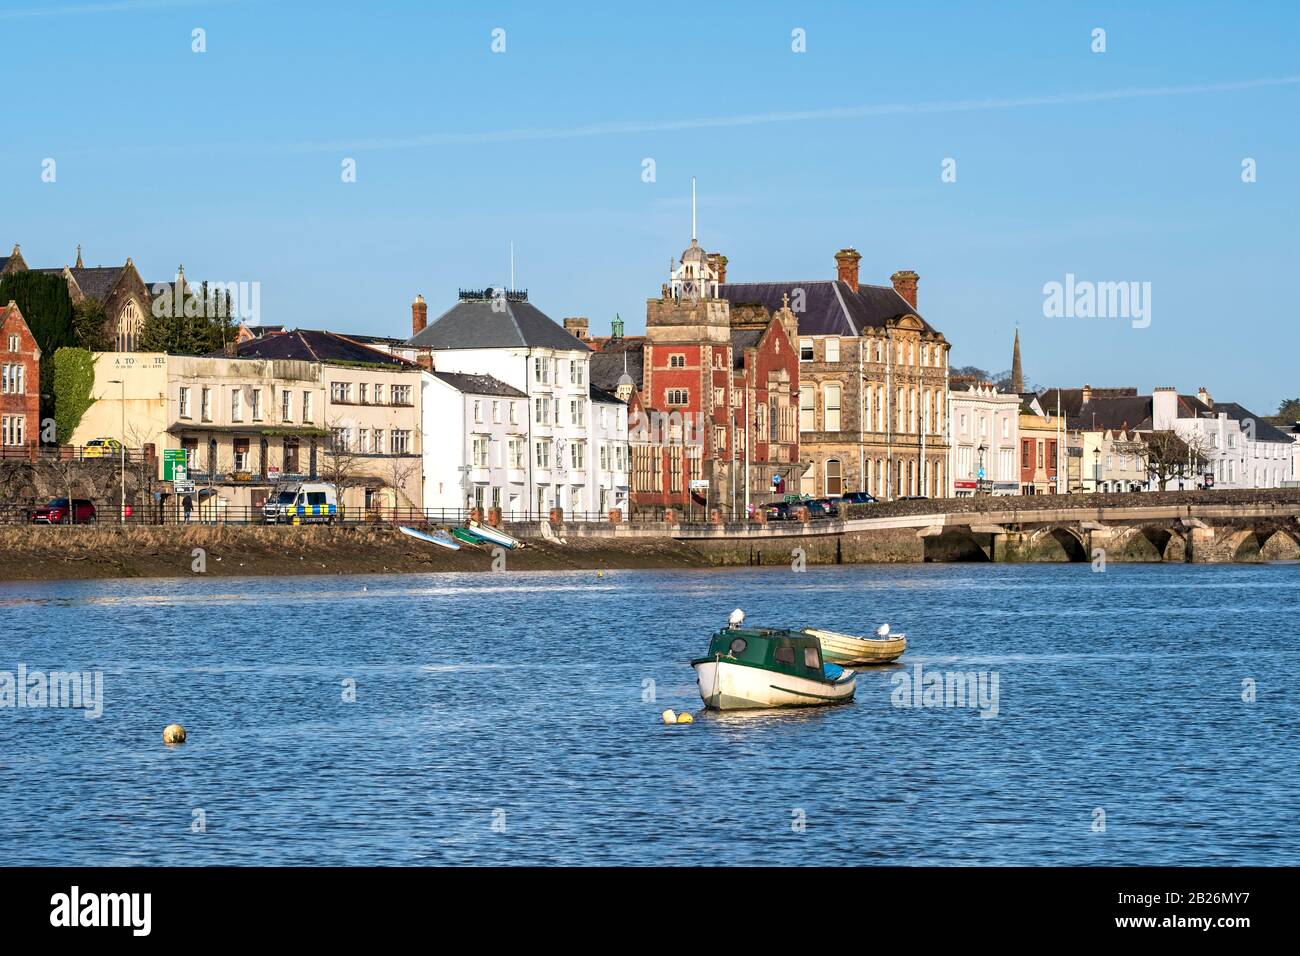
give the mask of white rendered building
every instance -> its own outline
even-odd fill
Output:
[[[1020,489],[1018,477],[1017,451],[1019,436],[1020,397],[1013,393],[1002,393],[990,384],[971,384],[965,390],[953,389],[948,394],[949,485],[947,495],[957,497],[970,497],[978,491],[981,478],[986,482],[985,489],[991,494],[1018,494]]]

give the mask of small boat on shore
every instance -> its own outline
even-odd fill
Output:
[[[896,660],[906,651],[906,635],[889,633],[888,625],[883,625],[875,638],[852,635],[814,628],[803,628],[802,633],[818,638],[825,660],[842,666],[857,666],[887,664]]]
[[[510,535],[496,528],[476,522],[471,522],[465,527],[468,531],[493,544],[509,549],[517,549],[523,546],[522,542]]]
[[[410,537],[423,542],[436,545],[451,550],[459,550],[461,545],[448,534],[440,530],[429,533],[405,526],[399,526],[398,531]]]
[[[709,709],[730,710],[824,705],[851,701],[856,689],[856,678],[853,671],[825,661],[821,645],[817,638],[796,630],[737,626],[733,625],[713,634],[707,656],[692,661],[702,700]]]
[[[489,543],[487,539],[477,534],[469,528],[455,527],[450,529],[450,535],[458,541],[468,544],[481,545],[485,545]]]

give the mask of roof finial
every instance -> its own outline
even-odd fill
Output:
[[[76,263],[75,267],[79,269],[84,268],[82,258],[82,249],[81,244],[77,244],[77,252]]]

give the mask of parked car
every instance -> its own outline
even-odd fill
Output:
[[[97,513],[94,505],[91,501],[83,499],[74,499],[70,508],[68,498],[57,498],[52,500],[45,506],[31,511],[30,523],[63,524],[73,523],[77,524],[97,522]]]
[[[82,458],[113,457],[118,457],[122,447],[121,443],[112,438],[96,438],[88,441],[82,449]]]
[[[851,505],[870,504],[877,503],[878,499],[871,494],[861,491],[850,491],[844,493],[839,500],[841,505]]]
[[[767,521],[792,520],[794,516],[791,503],[784,501],[772,502],[765,506],[765,517]]]
[[[831,497],[823,497],[821,498],[813,499],[808,503],[819,505],[824,511],[826,516],[833,517],[838,517],[840,512],[839,500]]]
[[[831,512],[825,503],[826,499],[808,499],[794,505],[795,508],[802,507],[807,508],[810,519],[827,518],[831,516]]]

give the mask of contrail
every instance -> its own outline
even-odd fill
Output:
[[[279,145],[276,149],[294,151],[380,150],[535,140],[567,139],[611,135],[661,132],[891,116],[973,112],[1047,106],[1062,106],[1124,100],[1240,91],[1300,84],[1300,74],[1280,77],[1238,81],[1171,86],[1130,88],[1108,91],[932,102],[866,105],[799,111],[776,112],[665,120],[642,120],[596,123],[568,127],[520,128],[325,142],[303,142]]]

